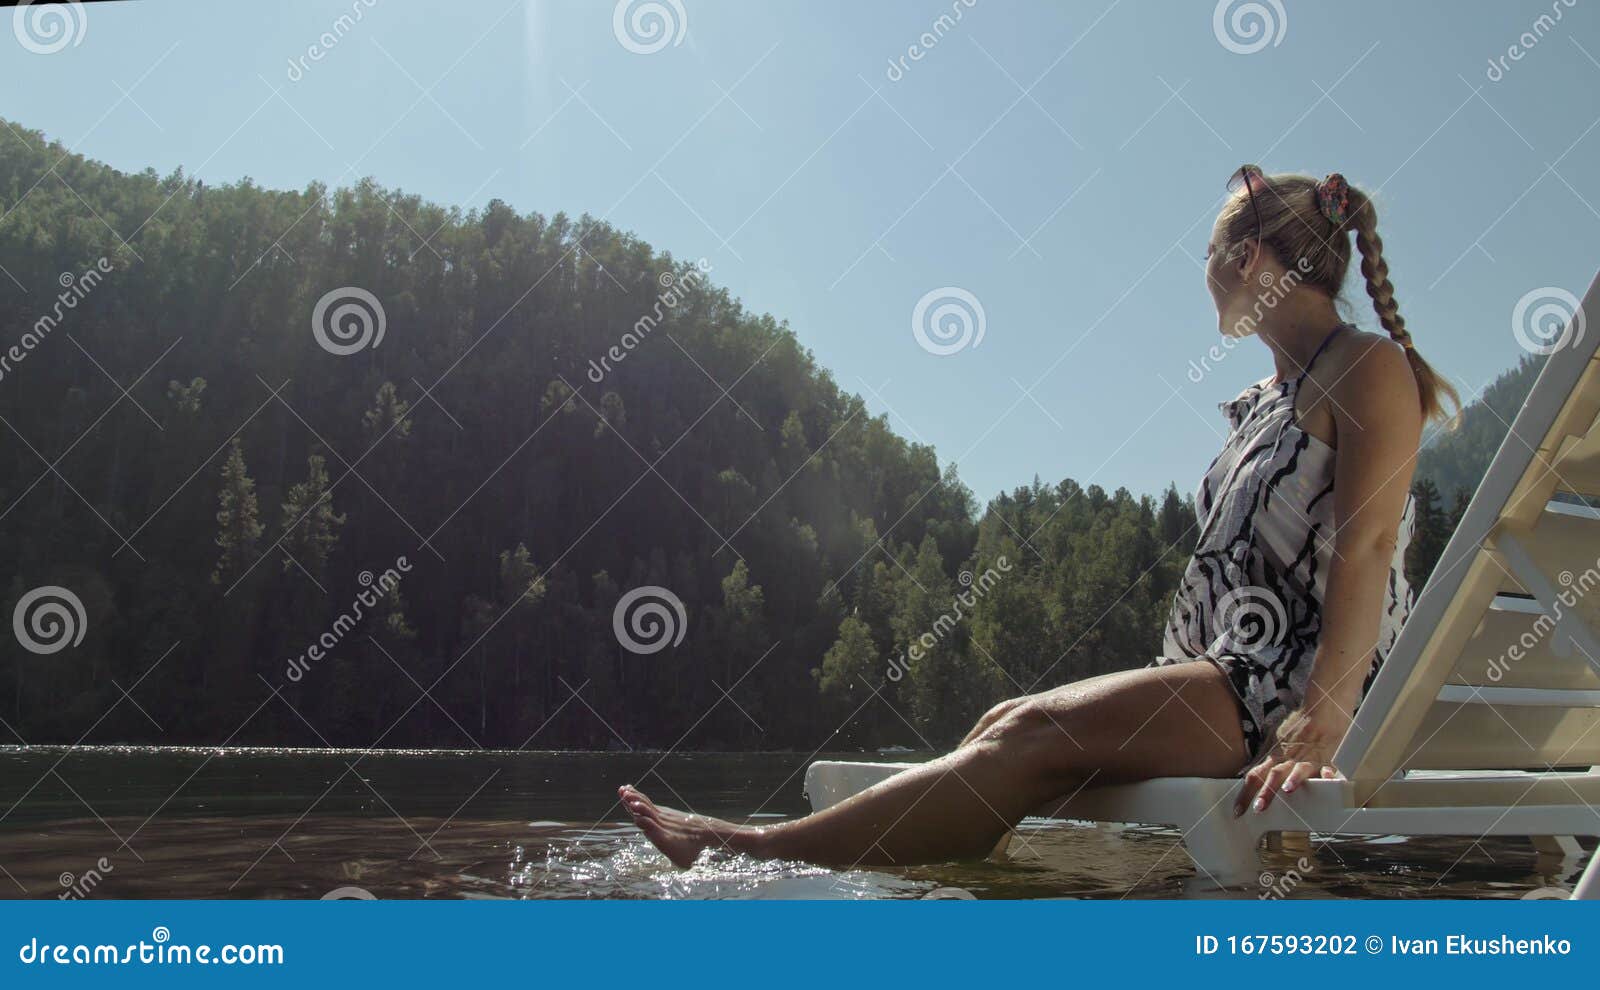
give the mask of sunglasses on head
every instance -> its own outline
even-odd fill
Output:
[[[1254,197],[1254,185],[1265,182],[1264,174],[1259,166],[1252,164],[1244,164],[1235,170],[1229,178],[1227,188],[1230,193],[1236,193],[1242,187],[1247,193],[1257,225],[1257,244],[1261,242],[1263,227],[1258,205]]]

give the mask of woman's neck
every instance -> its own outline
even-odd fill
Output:
[[[1343,323],[1331,298],[1321,294],[1295,293],[1281,302],[1278,307],[1259,323],[1257,334],[1273,353],[1276,380],[1281,382],[1299,377],[1310,364],[1317,350],[1332,331]]]

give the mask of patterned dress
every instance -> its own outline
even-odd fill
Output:
[[[1347,327],[1331,331],[1297,380],[1248,386],[1237,398],[1220,406],[1232,428],[1225,444],[1203,478],[1195,500],[1201,535],[1175,596],[1164,637],[1163,654],[1153,665],[1210,660],[1226,674],[1240,701],[1242,727],[1253,764],[1270,747],[1277,725],[1304,701],[1321,629],[1321,612],[1328,572],[1334,556],[1334,448],[1301,429],[1293,411],[1301,383],[1331,339]],[[1413,526],[1414,506],[1408,495],[1388,579],[1375,658],[1363,686],[1363,695],[1394,642],[1412,604],[1404,573],[1404,557]]]

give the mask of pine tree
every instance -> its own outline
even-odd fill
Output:
[[[241,442],[236,438],[230,443],[230,451],[222,471],[222,482],[219,498],[219,510],[216,515],[219,531],[215,541],[222,552],[210,579],[213,584],[233,581],[244,572],[255,555],[254,548],[263,531],[259,516],[254,481],[248,476]]]
[[[833,711],[834,719],[845,718],[856,712],[852,725],[840,729],[853,742],[862,746],[871,742],[864,724],[872,722],[877,705],[863,703],[871,696],[873,687],[885,679],[884,659],[879,656],[868,625],[857,616],[849,615],[840,623],[837,639],[824,655],[821,667],[813,671],[819,690]]]
[[[1410,544],[1407,549],[1405,567],[1408,583],[1419,592],[1424,587],[1442,552],[1453,527],[1442,508],[1439,490],[1431,479],[1423,478],[1414,482],[1411,490],[1414,506],[1414,525]]]
[[[324,457],[314,453],[308,456],[307,479],[292,486],[282,507],[286,532],[281,545],[285,553],[283,566],[286,571],[298,565],[319,581],[326,572],[327,562],[338,540],[338,531],[346,521],[344,516],[334,511]]]
[[[363,428],[371,443],[376,443],[379,439],[392,434],[401,438],[409,436],[412,424],[408,418],[409,404],[398,397],[397,391],[392,382],[384,381],[375,395],[374,405],[363,416]]]

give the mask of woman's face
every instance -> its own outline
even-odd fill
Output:
[[[1246,286],[1250,258],[1254,255],[1253,244],[1227,246],[1222,215],[1218,216],[1208,245],[1205,269],[1207,286],[1218,313],[1218,330],[1226,336],[1235,337],[1246,336],[1252,331],[1242,317],[1249,312],[1252,300]]]

